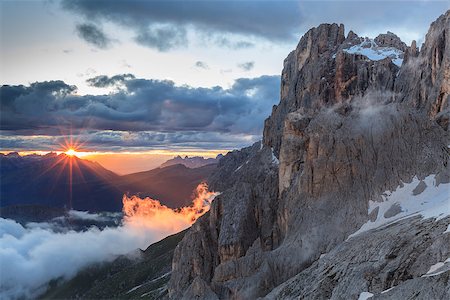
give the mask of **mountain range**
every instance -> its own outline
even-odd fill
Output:
[[[185,166],[189,168],[197,168],[208,165],[213,164],[217,164],[218,162],[223,156],[224,155],[220,154],[216,156],[218,157],[212,158],[206,158],[198,156],[191,157],[185,156],[184,158],[178,155],[172,159],[170,159],[162,164],[161,163],[161,168],[173,165],[180,164]]]
[[[191,202],[191,197],[194,190],[199,183],[205,180],[215,167],[214,163],[198,168],[191,168],[178,164],[154,169],[149,171],[120,176],[104,168],[98,163],[63,154],[31,155],[21,156],[16,153],[11,153],[7,155],[0,155],[0,195],[2,212],[6,212],[5,207],[15,206],[17,212],[17,206],[29,205],[35,205],[47,207],[83,210],[94,212],[105,211],[122,211],[122,198],[124,194],[138,195],[142,197],[149,197],[159,200],[162,204],[174,208],[185,206]],[[169,183],[177,187],[172,189]]]

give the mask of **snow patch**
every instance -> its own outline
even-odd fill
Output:
[[[272,162],[274,164],[279,165],[279,161],[277,157],[274,155],[273,148],[271,148]]]
[[[395,286],[392,287],[381,292],[381,294],[382,294],[386,293],[395,288]]]
[[[158,293],[158,297],[159,296],[168,289],[166,288],[168,287],[164,286],[162,287],[161,287],[155,290],[153,290],[149,292],[143,294],[139,297],[144,297],[154,293]]]
[[[376,44],[373,40],[369,39],[359,44],[353,46],[347,49],[344,49],[343,51],[350,54],[360,54],[365,56],[371,60],[378,61],[386,58],[390,58],[393,63],[400,67],[402,65],[404,52],[400,50],[393,47],[381,47]],[[333,55],[334,59],[336,55]]]
[[[446,230],[446,231],[443,232],[445,233],[450,233],[450,224],[449,224]]]
[[[141,284],[139,285],[134,287],[125,293],[128,294],[136,290],[144,285],[145,284]]]
[[[147,283],[152,283],[156,281],[166,277],[171,274],[171,271],[170,271],[166,273],[154,279],[153,279]]]
[[[450,263],[450,258],[448,258],[443,262],[439,262],[431,266],[427,273],[421,277],[426,277],[435,276],[441,274],[450,270],[450,268],[449,267],[445,268],[442,271],[441,269],[449,263]]]
[[[166,277],[171,274],[171,271],[170,271],[152,280],[139,285],[134,287],[125,293],[128,294],[136,290],[145,285],[147,285],[161,279]],[[143,296],[144,295],[140,296],[143,297]],[[148,294],[150,293],[145,293]]]
[[[358,300],[368,300],[366,299],[373,298],[371,297],[375,295],[369,292],[362,292],[359,296]]]
[[[382,194],[383,202],[369,201],[368,215],[378,208],[377,217],[375,221],[368,221],[357,231],[349,236],[349,238],[357,235],[363,232],[389,224],[414,215],[421,215],[424,219],[435,218],[438,220],[450,215],[450,183],[443,183],[436,185],[435,175],[430,175],[422,181],[426,184],[426,188],[421,193],[417,194],[414,191],[421,182],[417,177],[414,177],[411,183],[404,183],[396,188],[393,192],[387,191]],[[400,208],[394,209],[398,206]]]
[[[249,163],[249,160],[248,160],[243,164],[239,166],[239,167],[234,170],[234,172],[236,172],[241,169],[244,165]]]
[[[425,274],[430,274],[435,272],[435,271],[439,269],[445,265],[444,262],[439,262],[431,266],[430,267],[430,268],[428,272]]]

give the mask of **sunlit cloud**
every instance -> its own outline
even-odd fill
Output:
[[[139,248],[144,249],[150,244],[157,241],[166,236],[180,231],[190,226],[199,217],[208,211],[211,202],[218,193],[208,191],[206,184],[200,184],[194,193],[195,197],[191,205],[177,210],[173,210],[162,205],[158,201],[149,198],[143,199],[136,197],[124,197],[123,224],[115,228],[107,227],[101,230],[96,227],[81,232],[69,231],[63,231],[64,228],[55,228],[54,224],[44,223],[35,223],[23,226],[12,220],[0,218],[0,259],[2,270],[2,280],[0,284],[0,298],[34,298],[46,290],[47,285],[50,280],[59,278],[70,279],[81,269],[96,262],[110,261],[119,255],[126,254]],[[71,218],[91,218],[98,220],[100,216],[79,212],[71,212]]]

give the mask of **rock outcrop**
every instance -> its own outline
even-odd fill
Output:
[[[385,34],[379,34],[374,40],[377,45],[387,47],[393,47],[400,50],[404,52],[407,50],[407,45],[395,34],[389,31]]]
[[[450,102],[450,23],[450,16],[448,12],[432,23],[429,31],[426,36],[426,41],[422,46],[420,52],[411,56],[401,68],[393,91],[397,94],[396,101],[400,102],[404,102],[417,109],[424,109],[431,118],[435,118],[442,126],[446,131],[448,128],[448,119]]]
[[[433,23],[419,53],[414,43],[409,48],[393,34],[381,35],[374,41],[363,39],[351,32],[345,38],[343,25],[323,24],[308,31],[301,39],[296,49],[286,57],[282,74],[280,100],[265,123],[263,143],[228,154],[222,159],[210,180],[210,187],[223,193],[213,201],[211,210],[194,224],[175,251],[172,276],[169,285],[169,296],[174,299],[187,298],[253,299],[258,297],[279,298],[356,298],[364,291],[374,293],[380,298],[392,294],[406,296],[420,286],[436,285],[428,295],[445,296],[450,286],[447,275],[430,278],[423,277],[431,265],[445,260],[450,250],[448,233],[443,233],[450,220],[446,217],[437,222],[419,217],[412,218],[347,239],[363,225],[378,218],[378,210],[369,211],[369,204],[383,201],[386,191],[392,191],[416,177],[420,179],[435,174],[435,186],[449,182],[449,140],[448,124],[450,37],[450,10]],[[361,52],[349,51],[355,44],[363,47],[367,43],[381,47],[395,47],[406,56],[400,68],[389,55],[382,59],[372,59]],[[384,214],[384,218],[394,218],[403,210],[393,205]],[[425,188],[422,183],[415,193],[420,194]],[[400,288],[380,294],[394,285]],[[429,242],[429,237],[436,237],[437,243]],[[421,251],[432,253],[425,259]],[[404,254],[389,255],[403,250]]]

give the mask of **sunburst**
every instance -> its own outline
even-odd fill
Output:
[[[49,192],[50,194],[56,188],[56,184],[66,171],[67,172],[68,178],[68,199],[67,208],[72,210],[72,204],[74,179],[74,175],[83,182],[86,182],[81,167],[82,161],[78,158],[87,155],[88,152],[82,151],[84,144],[79,142],[78,138],[74,139],[70,130],[70,134],[64,137],[63,138],[63,142],[59,144],[59,149],[55,149],[56,152],[64,155],[59,155],[53,163],[41,172],[40,177],[49,172],[53,172],[56,176],[55,184],[51,188]],[[89,168],[89,164],[84,166]]]
[[[78,152],[74,149],[72,148],[70,148],[64,152],[66,155],[73,157],[73,156],[77,156]]]

